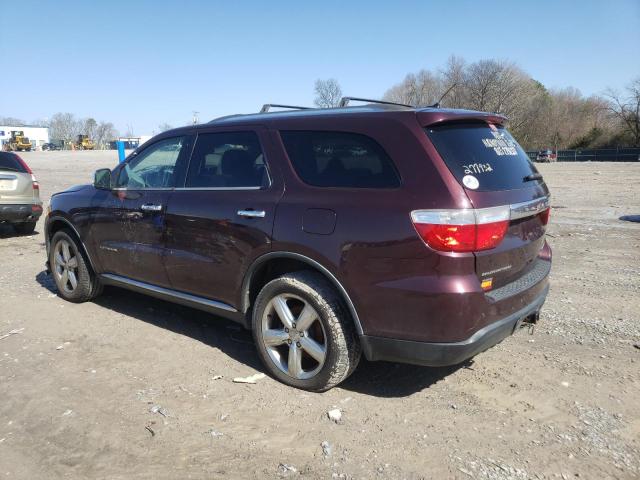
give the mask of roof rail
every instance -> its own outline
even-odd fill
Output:
[[[415,106],[411,105],[394,102],[379,100],[369,99],[354,97],[342,97],[339,104],[339,107],[347,107],[350,101],[355,101],[373,103],[381,104],[394,105],[403,106],[411,108],[415,108]]]
[[[213,123],[217,121],[227,119],[229,118],[240,117],[244,116],[244,114],[230,114],[232,115],[227,115],[215,118],[207,123]]]
[[[260,111],[260,113],[265,113],[269,112],[272,107],[279,108],[293,109],[302,110],[309,110],[313,108],[309,107],[295,106],[290,105],[276,104],[264,104]]]

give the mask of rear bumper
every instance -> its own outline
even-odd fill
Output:
[[[541,294],[525,307],[502,319],[492,323],[477,331],[470,337],[463,341],[446,343],[437,343],[413,341],[363,335],[360,339],[365,356],[369,361],[389,361],[428,366],[445,366],[458,364],[497,344],[514,332],[526,318],[537,314],[544,303],[550,286],[546,285]]]
[[[0,222],[26,222],[37,221],[42,214],[42,206],[39,204],[0,204]]]

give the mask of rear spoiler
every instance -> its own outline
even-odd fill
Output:
[[[497,113],[491,113],[466,110],[455,110],[435,109],[430,108],[426,109],[417,110],[416,115],[421,126],[429,126],[437,124],[452,122],[477,121],[482,121],[493,124],[502,125],[507,122],[507,117]]]

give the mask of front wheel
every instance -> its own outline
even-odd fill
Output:
[[[78,242],[70,232],[65,230],[60,230],[52,237],[49,255],[50,268],[60,296],[69,301],[76,303],[84,302],[95,298],[101,292],[101,285],[95,274],[91,269],[84,253]]]
[[[353,323],[343,304],[342,299],[324,277],[314,272],[301,271],[283,275],[266,284],[257,297],[252,316],[253,335],[261,360],[271,375],[284,383],[297,388],[313,391],[325,391],[335,386],[347,378],[357,366],[361,353],[361,349]]]

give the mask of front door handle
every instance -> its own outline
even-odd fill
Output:
[[[237,215],[242,217],[249,218],[264,218],[266,214],[264,210],[250,210],[246,209],[248,210],[238,210]]]
[[[162,210],[162,205],[148,204],[144,204],[140,206],[141,210],[146,211],[158,212]]]

